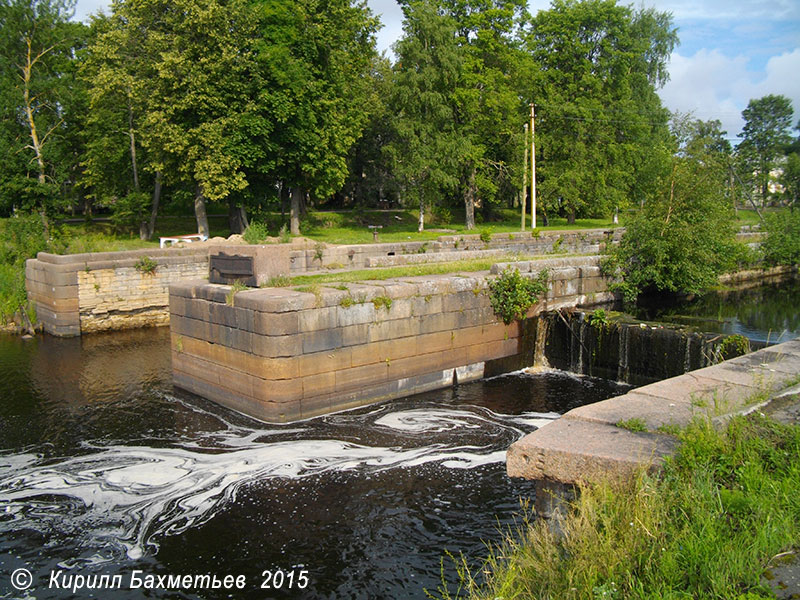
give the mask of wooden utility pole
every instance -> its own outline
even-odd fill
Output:
[[[530,103],[530,112],[531,154],[531,225],[532,229],[536,229],[536,179],[535,156],[535,136],[534,113],[534,104]]]
[[[526,214],[527,192],[528,153],[528,126],[527,122],[524,126],[525,140],[524,144],[525,146],[525,153],[523,173],[523,182],[521,200],[521,231],[525,231],[526,227]]]

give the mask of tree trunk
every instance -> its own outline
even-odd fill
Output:
[[[576,212],[574,209],[570,209],[567,216],[567,220],[568,224],[573,225],[575,224],[576,220]]]
[[[134,187],[134,191],[139,192],[140,188],[138,172],[136,149],[135,140],[135,135],[133,119],[133,110],[129,100],[129,129],[130,147]]]
[[[209,236],[209,227],[206,208],[205,198],[201,184],[197,184],[194,202],[194,206],[197,225],[197,233],[207,237]]]
[[[34,100],[31,96],[31,82],[34,64],[44,54],[41,54],[36,57],[32,57],[32,44],[30,38],[26,38],[27,49],[26,64],[21,68],[23,75],[23,96],[27,121],[32,142],[30,148],[33,149],[38,168],[38,182],[43,185],[46,181],[45,176],[45,168],[42,150],[42,146],[43,142],[40,140],[35,121],[33,104]]]
[[[304,193],[301,187],[296,186],[291,189],[290,223],[290,233],[293,235],[300,235],[300,212]]]
[[[232,234],[242,234],[247,226],[247,220],[246,211],[243,206],[237,206],[233,200],[229,199],[228,205],[229,213],[229,227]]]
[[[549,225],[549,221],[547,213],[543,206],[539,206],[541,207],[538,207],[540,212],[542,216],[542,227],[548,227]]]
[[[418,232],[424,232],[424,199],[420,196],[419,209]]]
[[[617,224],[619,223],[618,208],[615,207],[612,219],[612,223],[616,225]]]
[[[154,233],[156,222],[160,201],[162,186],[162,175],[160,171],[156,171],[154,187],[152,197],[152,202],[151,213],[148,228],[148,235],[147,240],[151,239]]]
[[[475,216],[474,218],[475,202],[477,193],[475,179],[475,169],[473,168],[470,172],[469,178],[464,195],[466,214],[466,221],[465,225],[467,230],[471,230],[475,228]]]
[[[281,182],[280,186],[279,195],[281,207],[281,223],[285,222],[286,205],[289,198],[288,189],[285,183]]]

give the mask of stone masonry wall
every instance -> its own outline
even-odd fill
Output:
[[[523,344],[521,323],[503,324],[493,313],[486,290],[487,271],[479,274],[415,277],[305,290],[270,288],[241,291],[231,296],[230,287],[198,281],[170,285],[170,319],[174,384],[182,388],[259,419],[272,422],[292,421],[446,386],[482,377],[492,363],[521,353]],[[531,312],[607,298],[606,283],[599,270],[597,257],[579,257],[514,264],[527,272],[550,268],[550,293]]]
[[[36,308],[37,316],[45,331],[53,335],[68,337],[94,331],[164,325],[168,324],[168,291],[170,283],[201,278],[208,274],[208,250],[199,248],[188,249],[152,250],[82,254],[65,256],[42,253],[26,263],[26,282],[29,298]],[[151,274],[135,267],[144,256],[157,263]]]

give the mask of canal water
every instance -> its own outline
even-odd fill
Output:
[[[633,315],[644,320],[666,322],[691,326],[701,331],[742,335],[755,342],[772,345],[800,337],[800,277],[783,282],[745,290],[712,293],[680,301],[660,302],[657,297],[640,305]]]
[[[423,598],[446,580],[454,590],[457,580],[454,564],[445,554],[465,555],[474,567],[486,553],[486,542],[497,542],[535,492],[533,483],[509,480],[505,473],[505,450],[513,441],[573,407],[626,392],[626,385],[558,372],[535,374],[519,373],[288,425],[266,425],[172,388],[167,328],[61,340],[46,336],[28,340],[0,336],[0,598]],[[143,589],[171,583],[169,577],[190,576],[188,589]],[[88,584],[112,586],[111,590],[78,589]]]

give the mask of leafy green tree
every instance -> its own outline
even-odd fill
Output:
[[[248,187],[247,171],[265,159],[271,148],[268,137],[272,129],[272,120],[260,100],[266,88],[255,49],[258,38],[259,14],[246,0],[118,0],[113,3],[110,22],[91,49],[97,60],[98,79],[92,95],[96,110],[102,105],[111,112],[105,125],[109,131],[125,131],[127,142],[132,184],[128,194],[143,202],[135,153],[140,144],[148,157],[147,168],[158,183],[158,172],[166,179],[193,188],[198,233],[208,234],[205,200],[225,200]],[[102,178],[103,165],[92,166],[94,175]],[[114,160],[121,160],[118,147]],[[98,111],[98,120],[107,120]]]
[[[631,197],[645,197],[652,191],[642,188],[638,175],[645,168],[658,173],[663,157],[650,166],[654,153],[661,153],[666,138],[668,114],[662,107],[655,90],[667,81],[667,60],[678,39],[669,14],[647,9],[634,10],[610,0],[555,0],[549,10],[539,12],[533,20],[527,43],[540,72],[531,83],[528,94],[537,107],[537,152],[538,190],[546,207],[562,210],[572,223],[578,214],[609,214],[613,208],[624,206]],[[653,183],[658,177],[650,177],[646,180]]]
[[[782,166],[782,173],[780,178],[780,182],[784,189],[786,200],[793,211],[800,200],[800,135],[787,148],[786,159]],[[800,121],[795,129],[800,130]]]
[[[70,22],[73,3],[67,0],[0,0],[0,126],[0,146],[4,153],[4,164],[0,176],[0,195],[5,213],[13,208],[32,209],[44,212],[63,208],[69,200],[68,190],[77,175],[75,157],[80,151],[80,138],[74,134],[80,123],[82,91],[75,78],[76,55],[85,42],[86,28],[81,24]]]
[[[766,228],[767,238],[760,244],[765,263],[772,265],[795,265],[800,264],[800,211],[794,210],[792,211],[766,215]]]
[[[717,148],[716,135],[709,137],[708,132],[718,129],[716,122],[706,123],[679,119],[674,123],[675,132],[669,171],[662,179],[656,195],[630,222],[619,245],[611,250],[603,268],[620,279],[616,287],[629,302],[646,291],[664,291],[682,293],[699,293],[715,284],[719,275],[746,259],[746,248],[735,240],[734,212],[724,184],[727,173],[726,163]]]
[[[793,111],[790,99],[781,95],[768,95],[758,99],[752,99],[742,114],[745,124],[741,134],[742,140],[737,149],[748,175],[747,180],[751,175],[755,188],[757,189],[763,206],[768,197],[771,173],[776,167],[778,158],[782,156],[785,148],[791,141],[790,130],[793,120]]]
[[[441,14],[435,0],[417,0],[404,5],[404,35],[394,47],[397,58],[390,106],[393,117],[394,136],[387,148],[395,173],[402,183],[407,197],[419,204],[419,231],[424,229],[425,205],[433,205],[441,194],[456,191],[459,181],[459,167],[463,157],[467,155],[463,139],[456,126],[456,106],[453,90],[458,86],[463,74],[463,55],[460,51],[455,37],[456,23],[449,15]]]
[[[298,234],[301,211],[307,192],[318,198],[328,197],[341,188],[348,174],[348,158],[351,148],[361,135],[370,115],[370,107],[375,101],[371,75],[375,65],[375,32],[379,24],[363,2],[352,3],[348,0],[271,0],[259,2],[260,18],[259,40],[256,57],[264,83],[258,102],[273,120],[274,130],[269,136],[270,152],[262,170],[270,173],[287,188],[291,188],[291,234]]]

